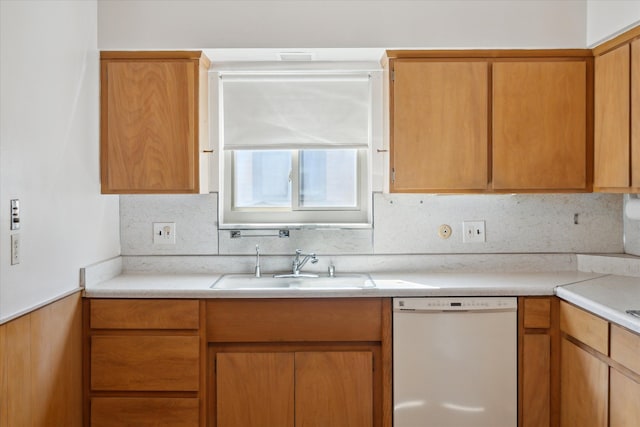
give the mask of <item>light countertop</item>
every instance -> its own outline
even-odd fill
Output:
[[[640,277],[608,275],[583,282],[560,287],[556,289],[556,294],[561,298],[610,321],[618,324],[640,334],[640,318],[627,314],[625,310],[640,310]]]
[[[295,289],[243,290],[214,290],[209,287],[221,276],[216,274],[179,274],[175,275],[138,273],[123,273],[109,280],[86,286],[84,296],[94,298],[296,298],[319,297],[367,297],[454,296],[506,296],[553,295],[556,287],[600,277],[602,274],[568,271],[548,273],[440,273],[436,274],[424,273],[401,273],[395,272],[371,274],[377,286],[372,289],[334,289],[320,290],[316,288],[312,290]]]

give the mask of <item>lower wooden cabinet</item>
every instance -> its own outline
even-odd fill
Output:
[[[607,364],[585,350],[563,338],[562,345],[561,384],[561,427],[606,427],[608,423],[608,368]]]
[[[558,301],[556,297],[520,297],[519,303],[519,427],[547,427],[557,425],[557,368],[556,370],[558,349]]]
[[[267,300],[207,300],[207,338],[209,342],[208,427],[214,427],[391,427],[392,416],[391,399],[391,307],[389,299],[364,298],[354,299],[337,298],[333,299]]]
[[[562,301],[560,310],[562,339],[561,358],[561,427],[630,427],[640,426],[640,335],[605,320],[589,312]]]
[[[206,348],[200,325],[201,302],[197,300],[96,299],[84,301],[85,328],[84,427],[204,427],[204,422],[204,382],[205,373],[202,355]]]
[[[295,352],[217,353],[216,358],[216,427],[286,426],[322,426],[369,427],[373,425],[373,353],[365,351],[303,351]]]
[[[640,426],[640,383],[627,376],[614,368],[610,368],[610,388],[609,392],[610,398],[610,427],[623,427]],[[635,356],[640,358],[640,354]]]

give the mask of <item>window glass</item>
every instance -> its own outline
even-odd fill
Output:
[[[301,207],[357,208],[358,204],[358,179],[357,150],[300,150],[299,167],[300,184],[299,193],[299,203]]]
[[[291,151],[276,151],[242,150],[234,152],[234,180],[235,208],[248,208],[291,207],[291,184],[290,180],[291,164]]]

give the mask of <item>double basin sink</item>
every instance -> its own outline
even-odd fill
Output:
[[[244,290],[248,291],[257,290],[310,290],[314,291],[323,290],[352,290],[371,289],[376,287],[375,283],[371,277],[367,274],[348,274],[346,273],[333,276],[328,275],[316,277],[285,275],[287,277],[277,277],[269,276],[257,277],[251,274],[226,274],[220,277],[210,288],[214,290]]]

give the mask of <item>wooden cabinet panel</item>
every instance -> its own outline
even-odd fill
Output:
[[[608,423],[608,365],[567,340],[563,338],[562,342],[561,375],[561,427],[607,427]]]
[[[151,391],[197,391],[199,387],[199,336],[98,336],[91,337],[91,386],[92,390]]]
[[[206,96],[208,59],[199,52],[101,52],[101,176],[103,193],[192,193],[200,191],[200,145],[208,145],[206,128],[206,103],[201,97]]]
[[[587,65],[585,61],[531,61],[527,62],[497,62],[493,64],[493,188],[498,190],[517,189],[570,189],[583,190],[587,188],[587,145],[586,141],[587,98]]]
[[[640,188],[640,39],[636,39],[631,45],[631,134],[631,142],[632,156],[631,160],[632,170],[632,186],[636,188]]]
[[[90,305],[90,327],[96,329],[199,329],[199,300],[175,300],[133,299],[113,300],[92,299]]]
[[[523,365],[525,368],[521,380],[523,382],[522,391],[523,395],[522,404],[522,427],[548,427],[550,422],[550,404],[551,390],[550,383],[551,361],[551,340],[549,335],[525,335],[523,338]]]
[[[392,135],[392,166],[395,172],[395,181],[391,183],[391,190],[397,192],[440,190],[452,190],[487,189],[488,180],[488,63],[483,61],[449,62],[405,60],[395,60],[394,65]]]
[[[603,354],[608,355],[609,330],[609,326],[608,322],[572,305],[562,301],[560,307],[560,329],[567,334],[572,336]]]
[[[4,407],[6,412],[3,416],[7,423],[2,427],[27,426],[32,426],[32,391],[31,376],[32,372],[31,357],[31,315],[26,315],[5,324],[5,338],[7,345],[4,350],[5,364],[6,368],[5,379],[6,395],[0,397],[6,401]]]
[[[594,186],[599,187],[622,188],[629,187],[629,160],[630,156],[629,147],[629,128],[630,112],[629,101],[630,81],[629,44],[620,47],[595,59],[595,96],[594,150]]]
[[[549,328],[551,320],[551,298],[524,298],[524,328]]]
[[[615,369],[611,367],[610,374],[610,422],[609,427],[629,427],[640,426],[640,383],[635,381],[619,372]]]
[[[296,427],[323,427],[327,426],[338,427],[373,427],[373,377],[372,352],[300,352],[295,355],[296,376],[295,407]]]
[[[220,342],[285,342],[308,341],[381,341],[381,300],[364,298],[354,299],[304,299],[213,300],[207,300],[207,333],[209,341]]]
[[[294,353],[217,353],[216,358],[216,427],[252,427],[271,426],[294,427]]]
[[[631,370],[640,375],[640,335],[635,334],[619,326],[612,324],[611,327],[611,358]]]
[[[91,400],[91,427],[199,427],[199,400],[195,398],[163,398],[117,397],[96,397]]]
[[[82,325],[80,303],[80,293],[78,292],[47,305],[0,326],[0,427],[30,427],[49,426],[80,427],[82,423],[82,360],[81,341]]]

